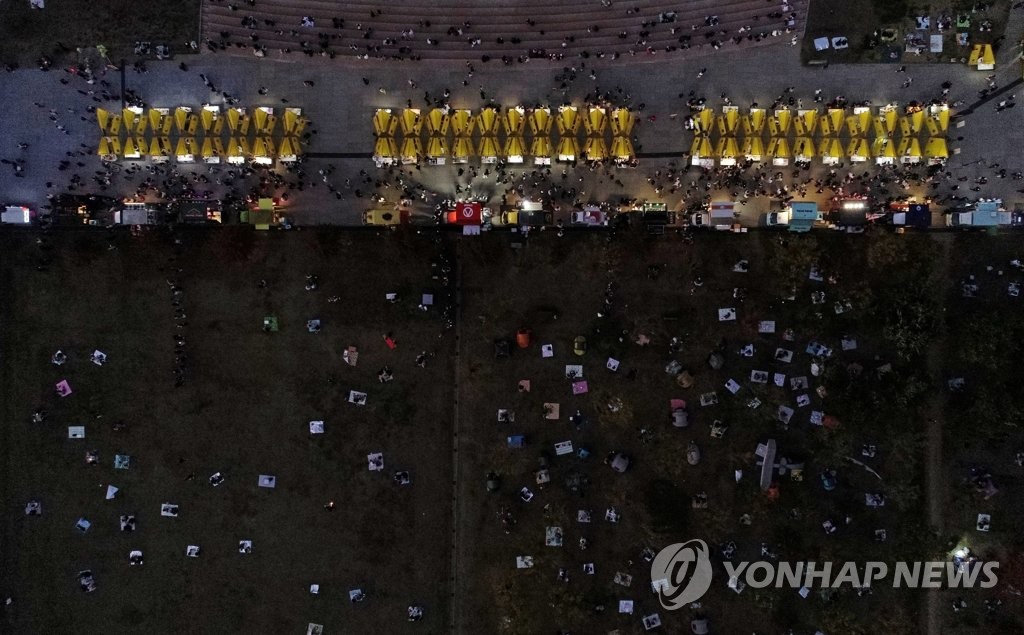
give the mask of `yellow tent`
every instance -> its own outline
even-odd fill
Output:
[[[200,152],[203,162],[211,164],[215,164],[220,162],[220,157],[214,148],[213,143],[213,138],[209,137],[205,137],[202,144]]]
[[[898,124],[899,132],[901,137],[907,137],[911,136],[912,124],[906,116],[902,116],[898,118]]]
[[[749,136],[754,135],[759,135],[764,128],[766,117],[765,109],[759,108],[752,108],[749,112],[747,116],[743,119],[745,135]]]
[[[510,136],[506,138],[504,155],[509,163],[519,164],[524,162],[525,147],[523,139],[518,136]],[[481,156],[487,156],[496,157],[499,150],[496,141],[489,137],[483,137],[481,140]],[[490,154],[484,155],[485,150]],[[547,138],[540,138],[545,141]],[[489,144],[485,143],[490,140]]]
[[[517,136],[523,133],[525,114],[525,110],[520,106],[516,106],[505,111],[505,129],[506,135],[513,136]]]
[[[226,154],[222,139],[216,136],[213,140],[213,154],[220,159],[226,158]]]
[[[894,135],[899,117],[897,111],[893,108],[886,108],[878,113],[874,119],[875,137],[890,137]]]
[[[804,162],[808,162],[814,159],[815,155],[815,149],[813,141],[807,137],[799,137],[794,140],[794,157],[796,161]]]
[[[110,117],[108,127],[108,133],[115,136],[119,135],[122,125],[122,118],[120,114],[115,114]]]
[[[578,109],[574,106],[559,106],[559,114],[557,122],[559,134],[565,136],[575,135],[579,128],[580,120]]]
[[[866,139],[862,138],[852,138],[848,144],[846,152],[852,163],[858,163],[868,161],[871,157],[868,143]]]
[[[794,122],[795,132],[798,136],[813,136],[817,126],[818,116],[818,111],[811,109],[802,109],[798,111],[797,116]]]
[[[171,153],[170,140],[165,137],[153,137],[150,141],[147,153],[152,161],[160,163],[167,161]]]
[[[574,162],[579,152],[576,139],[571,137],[561,137],[558,144],[557,156],[557,160],[563,162]]]
[[[390,165],[398,160],[398,156],[397,142],[393,137],[387,136],[381,136],[376,139],[373,159],[377,164]]]
[[[210,132],[215,123],[221,124],[220,111],[217,106],[205,105],[200,113],[202,128],[205,132]]]
[[[454,111],[450,118],[450,124],[455,135],[472,135],[472,128],[473,118],[470,110],[464,109]]]
[[[499,149],[497,141],[494,137],[488,136],[479,138],[478,151],[482,163],[489,164],[496,163],[499,156]],[[519,142],[517,147],[519,151],[517,163],[522,163],[522,139],[515,137],[510,137],[509,142],[516,138]]]
[[[612,141],[611,156],[616,163],[628,162],[633,160],[635,156],[631,140],[627,137],[623,136],[615,136]]]
[[[739,114],[738,107],[730,105],[722,107],[722,113],[718,118],[718,126],[719,132],[722,136],[735,134],[739,119]]]
[[[714,153],[711,143],[708,136],[700,135],[695,137],[691,145],[691,164],[695,166],[701,165],[703,160],[709,160],[713,159]]]
[[[178,138],[177,145],[175,151],[175,157],[178,162],[185,163],[189,163],[194,162],[196,153],[195,140],[191,138]]]
[[[404,135],[409,136],[419,135],[422,127],[422,122],[419,109],[413,109],[407,108],[402,111],[401,118],[401,127]]]
[[[845,122],[844,113],[843,109],[831,108],[827,111],[826,119],[828,120],[831,130],[831,134],[838,136],[841,132]]]
[[[418,163],[422,154],[422,150],[419,138],[410,136],[404,138],[402,145],[401,153],[400,157],[402,164],[411,164]]]
[[[188,132],[189,119],[191,115],[191,108],[187,107],[177,107],[174,112],[174,120],[179,134],[193,134]]]
[[[273,141],[268,137],[257,136],[254,140],[253,147],[253,161],[258,164],[264,165],[268,165],[272,164],[275,153]]]
[[[278,148],[278,160],[284,163],[295,163],[298,159],[299,151],[298,140],[292,137],[286,136],[282,138]]]
[[[100,140],[97,154],[105,161],[113,161],[117,160],[121,150],[119,139],[115,137],[105,136],[100,138]]]
[[[625,108],[618,108],[613,111],[611,124],[613,136],[629,136],[635,124],[636,118],[634,114],[629,110]]]
[[[434,108],[428,113],[427,122],[427,126],[428,134],[433,135],[447,135],[449,124],[449,116],[442,110],[438,108]]]
[[[928,132],[928,136],[936,136],[940,134],[940,130],[938,121],[933,117],[930,116],[925,118],[924,122],[925,122]]]
[[[789,164],[791,156],[788,140],[784,137],[772,137],[769,142],[766,154],[772,158],[772,164],[776,166],[784,166]]]
[[[276,126],[277,119],[273,112],[273,107],[261,106],[254,109],[254,114],[257,134],[268,135],[272,135]]]
[[[592,136],[598,136],[603,135],[608,124],[607,110],[602,107],[590,107],[587,112],[587,116],[584,122],[586,133]]]
[[[534,136],[548,136],[551,131],[552,123],[550,110],[547,108],[539,108],[531,110],[529,117],[531,131]]]
[[[131,135],[135,130],[137,126],[139,117],[136,111],[127,107],[122,109],[121,118],[127,134]]]
[[[452,155],[455,163],[467,163],[472,152],[472,144],[470,138],[465,136],[457,136],[454,140]]]
[[[97,122],[99,127],[101,131],[106,132],[108,131],[109,123],[111,115],[110,111],[100,108],[96,109]]]
[[[584,151],[585,158],[590,161],[601,161],[607,159],[608,155],[608,150],[603,137],[588,137],[585,144]]]
[[[836,138],[825,138],[821,140],[819,147],[819,154],[824,164],[829,165],[834,165],[839,163],[843,157],[843,150],[839,140]]]
[[[248,140],[244,137],[230,137],[227,153],[227,159],[228,163],[237,164],[242,164],[250,154]]]
[[[399,120],[391,114],[391,109],[379,109],[375,111],[373,119],[374,133],[378,136],[393,136]],[[286,133],[289,128],[289,120],[288,113],[286,110],[285,121]]]
[[[715,153],[719,160],[720,165],[725,166],[731,166],[736,165],[739,154],[737,142],[735,137],[721,137],[718,141],[717,147]]]
[[[234,133],[244,136],[248,135],[249,128],[251,119],[247,112],[244,108],[232,108],[227,111],[229,129]]]
[[[481,135],[489,135],[497,133],[498,112],[495,108],[489,107],[484,109],[476,116],[476,127],[479,131]]]
[[[426,157],[432,160],[437,161],[445,159],[449,153],[447,141],[444,137],[436,136],[431,136],[428,141]]]
[[[123,152],[124,159],[137,159],[141,158],[144,141],[128,136],[125,141]]]
[[[550,165],[551,159],[551,146],[549,137],[544,137],[534,136],[530,154],[533,156],[535,165]]]
[[[761,161],[765,154],[762,139],[758,136],[748,136],[744,138],[743,153],[746,159],[753,161]]]
[[[871,153],[875,158],[876,164],[882,165],[894,163],[896,154],[894,144],[892,141],[884,137],[877,137],[872,141]]]
[[[995,65],[995,56],[991,44],[975,44],[972,49],[969,58],[968,64],[980,71],[989,70],[993,70]]]
[[[950,117],[950,112],[948,106],[942,105],[934,105],[930,107],[930,116],[937,124],[941,132],[946,132],[948,129]]]
[[[703,135],[710,134],[714,121],[714,114],[710,109],[704,108],[697,113],[696,115],[691,117],[691,121],[694,127],[694,133],[696,134]]]
[[[949,157],[946,139],[941,137],[931,137],[926,143],[925,154],[931,163],[940,163]]]
[[[792,112],[788,109],[776,109],[771,117],[768,121],[770,135],[776,137],[785,136],[788,132],[790,128],[792,120]]]
[[[916,138],[903,138],[900,141],[897,153],[902,163],[909,164],[915,164],[920,162],[922,158],[922,154],[919,140]]]
[[[914,134],[920,133],[924,127],[925,113],[921,110],[917,110],[911,114],[908,118],[910,122],[911,128]]]

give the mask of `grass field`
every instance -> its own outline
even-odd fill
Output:
[[[106,0],[102,2],[90,2],[86,0],[64,0],[47,2],[44,10],[33,10],[27,0],[10,0],[0,5],[0,63],[29,64],[42,55],[73,58],[75,48],[104,45],[115,63],[124,56],[131,58],[136,41],[168,44],[178,53],[184,52],[187,43],[198,38],[200,0]]]
[[[981,246],[959,235],[945,252],[928,236],[757,233],[745,236],[706,234],[691,244],[626,231],[618,235],[541,232],[513,251],[502,233],[467,239],[323,230],[260,234],[225,230],[132,236],[72,232],[51,236],[41,248],[30,233],[3,234],[3,335],[3,592],[15,598],[4,619],[10,632],[303,632],[307,622],[323,623],[328,633],[447,631],[452,510],[452,414],[459,414],[455,612],[462,633],[641,632],[640,616],[658,612],[668,632],[686,632],[693,612],[661,610],[641,552],[699,537],[716,553],[716,579],[702,602],[716,632],[745,632],[753,620],[764,628],[857,633],[919,633],[921,591],[798,596],[793,589],[727,590],[720,565],[722,548],[734,542],[736,560],[759,559],[763,546],[783,560],[941,559],[949,544],[925,528],[921,402],[942,384],[922,371],[921,360],[945,302],[956,320],[978,320],[951,295]],[[431,264],[441,253],[457,253],[461,309],[456,330],[446,332],[439,307],[419,310],[420,293],[445,294]],[[778,498],[760,492],[754,449],[773,437],[782,456],[804,465],[802,480],[777,475]],[[978,438],[976,461],[990,456],[1009,494],[994,504],[1011,504],[1014,437],[995,455],[986,450],[1000,434]],[[995,506],[999,528],[978,551],[1014,557],[1014,510]],[[174,333],[184,333],[189,368],[184,386],[173,387]],[[512,339],[521,327],[531,330],[531,345],[498,360],[494,341]],[[970,520],[970,488],[948,504],[951,531]],[[1011,633],[1017,611],[1011,607],[977,619]],[[930,282],[940,253],[958,254],[950,280]],[[669,423],[671,399],[686,400],[691,424],[680,430]],[[814,340],[834,349],[814,376],[806,346]],[[588,392],[574,395],[564,365],[582,363]],[[695,384],[683,389],[664,369],[673,360],[693,372]],[[170,281],[180,284],[187,326],[176,330]],[[628,472],[618,475],[602,462],[615,449],[634,459]],[[100,586],[92,595],[78,590],[75,573],[88,567]],[[785,375],[784,387],[752,382],[753,369]],[[425,606],[424,624],[405,624],[408,604]],[[555,442],[589,450],[590,456],[555,456]],[[340,355],[348,344],[360,348],[359,366],[345,366]],[[563,547],[544,546],[546,527],[562,528]],[[384,452],[385,471],[368,472],[367,453]],[[812,425],[812,410],[837,418],[837,428]],[[122,535],[117,520],[134,512],[139,528]],[[365,408],[346,402],[350,388],[370,394]],[[346,592],[359,586],[369,593],[366,603],[351,605]],[[86,440],[67,440],[66,425],[86,425]],[[180,518],[159,517],[163,502],[181,504]],[[698,465],[688,465],[684,454],[692,441],[703,454]],[[552,481],[542,488],[534,481],[543,457]],[[867,491],[885,495],[885,508],[865,507]],[[21,514],[27,500],[42,501],[42,517]],[[52,386],[66,377],[75,392],[59,399]],[[257,488],[258,474],[276,474],[276,489]],[[129,471],[112,468],[115,453],[133,457]],[[128,551],[144,550],[145,566],[128,567]],[[776,419],[779,405],[795,407],[788,427]],[[412,486],[392,483],[394,470],[410,470]],[[260,329],[265,315],[279,317],[279,333]],[[306,424],[324,419],[327,434],[313,438]],[[101,368],[86,358],[97,347],[110,357]],[[486,491],[486,475],[493,470],[501,479],[498,492]],[[61,368],[48,361],[58,347],[71,357]],[[838,485],[826,492],[819,475],[833,470]],[[718,321],[721,307],[735,307],[736,321]],[[107,483],[122,488],[115,501],[102,499]],[[378,384],[377,372],[387,364],[395,381]],[[719,403],[702,408],[698,396],[714,391]],[[534,568],[516,569],[516,556],[533,556]],[[506,437],[522,434],[527,446],[509,449]],[[184,557],[189,543],[204,548],[199,560]],[[305,332],[310,318],[324,320],[322,333]],[[573,339],[587,337],[585,355],[573,354]],[[516,421],[498,423],[497,409],[513,410]],[[80,516],[94,523],[85,535],[73,528]],[[226,483],[214,489],[205,479],[220,470]],[[305,291],[306,275],[319,274],[319,289]],[[636,602],[633,615],[617,613],[623,599]],[[790,378],[808,377],[807,389],[791,390]],[[724,356],[722,369],[706,363],[713,350]],[[254,540],[253,554],[237,553],[242,539]],[[560,404],[558,419],[544,418],[548,403]],[[633,576],[628,588],[612,581],[618,572]],[[776,348],[793,350],[792,362],[777,360]],[[716,420],[728,429],[720,439],[709,434]],[[423,351],[435,353],[421,369],[413,361]],[[29,420],[36,407],[48,412],[43,424]],[[775,320],[775,333],[760,333],[761,320]],[[947,439],[949,462],[965,460]],[[621,515],[617,524],[603,520],[610,506]],[[536,493],[528,504],[518,497],[524,485]],[[83,460],[90,449],[100,452],[98,466]],[[864,444],[877,445],[875,458],[861,456]],[[826,519],[840,526],[831,536],[820,527]],[[973,607],[990,596],[967,591]],[[609,356],[621,361],[617,373],[605,369]],[[578,510],[591,511],[592,523],[577,522]],[[954,404],[974,418],[975,402]],[[697,495],[707,495],[707,509],[692,507]],[[1008,261],[1013,245],[1006,242],[997,256]],[[862,459],[881,479],[848,461]],[[382,340],[389,331],[398,341],[393,351]],[[553,357],[541,357],[541,344],[553,344]],[[724,387],[730,378],[741,386],[735,396]],[[875,542],[876,529],[887,529],[887,542]],[[506,534],[500,516],[516,521]],[[568,421],[578,408],[586,422]]]
[[[5,632],[305,632],[306,622],[329,624],[335,632],[400,632],[410,602],[426,606],[425,632],[440,632],[448,618],[444,580],[450,487],[450,390],[439,378],[451,374],[447,340],[439,339],[441,317],[415,309],[420,294],[433,288],[427,272],[432,246],[405,248],[376,236],[304,232],[244,238],[185,233],[176,248],[168,236],[116,237],[110,251],[102,234],[69,233],[53,238],[49,270],[37,272],[34,235],[5,235],[3,495],[4,514],[3,589],[15,598]],[[175,333],[185,333],[189,372],[184,386],[173,387]],[[188,327],[176,330],[169,279],[181,285]],[[79,591],[75,573],[91,568],[100,586],[93,594]],[[139,528],[131,535],[119,531],[119,515],[134,513]],[[384,452],[385,471],[368,472],[366,454]],[[341,356],[348,344],[360,348],[358,367],[345,366]],[[43,502],[42,517],[25,517],[21,511],[29,498]],[[55,396],[53,382],[67,378],[75,392],[64,399]],[[350,388],[370,394],[365,408],[346,402]],[[260,326],[268,313],[279,317],[280,332],[266,334]],[[361,586],[370,596],[363,604],[349,604],[348,590]],[[395,470],[409,470],[414,483],[403,488],[391,480]],[[99,368],[87,360],[94,348],[108,353],[108,364]],[[85,440],[66,439],[67,425],[86,425]],[[133,457],[129,471],[113,470],[115,453]],[[258,474],[277,475],[276,489],[257,488]],[[423,350],[436,353],[426,369],[415,367],[414,358]],[[179,518],[160,517],[163,502],[180,504]],[[379,384],[376,373],[387,364],[396,375],[393,383]],[[143,550],[145,566],[128,567],[130,549]],[[58,347],[71,358],[62,368],[49,363]],[[309,420],[325,420],[323,437],[309,435]],[[308,334],[304,323],[314,317],[324,321],[321,333]],[[29,415],[39,406],[49,413],[44,424],[32,424]],[[106,483],[122,488],[115,501],[103,500]],[[320,289],[305,291],[306,274],[320,275]],[[399,347],[389,351],[381,335],[393,330]],[[73,528],[80,516],[94,523],[85,535]],[[199,560],[184,557],[189,543],[204,549]],[[255,542],[251,555],[237,552],[243,538]],[[87,450],[99,450],[99,465],[85,464]],[[213,488],[206,479],[219,470],[227,479]],[[404,298],[395,305],[384,301],[392,290]],[[321,584],[319,597],[308,592],[313,583]],[[335,500],[333,513],[322,506]]]

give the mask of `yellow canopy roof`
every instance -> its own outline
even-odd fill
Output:
[[[531,130],[534,136],[541,135],[546,136],[550,134],[552,123],[550,111],[547,107],[530,110],[529,120]]]
[[[625,108],[617,108],[613,111],[612,118],[612,134],[618,136],[629,136],[635,124],[636,118],[634,114],[629,110]]]
[[[706,108],[699,111],[693,119],[696,127],[695,133],[700,134],[710,134],[712,126],[714,122],[714,113],[709,109]]]
[[[419,109],[413,109],[407,108],[402,110],[401,119],[401,127],[404,135],[408,136],[415,135],[419,135],[422,127],[422,122]]]
[[[794,158],[799,161],[809,161],[813,159],[815,155],[815,149],[813,141],[807,137],[800,137],[795,139],[794,144]]]
[[[200,152],[201,155],[204,160],[214,157],[216,154],[213,145],[213,138],[209,137],[205,137],[203,140]]]
[[[739,111],[738,107],[729,105],[722,108],[722,113],[719,118],[719,130],[722,135],[730,135],[734,134],[738,126],[739,118]]]
[[[902,160],[911,159],[920,159],[922,156],[919,140],[916,138],[903,138],[900,141],[897,153]]]
[[[403,162],[417,162],[422,154],[422,150],[419,138],[410,136],[403,139],[401,154],[401,158]]]
[[[479,150],[478,154],[483,158],[494,158],[499,156],[499,150],[496,138],[490,136],[480,137],[478,146]],[[506,142],[506,146],[510,146],[514,142],[516,143],[515,147],[518,151],[518,155],[522,157],[523,151],[523,143],[521,138],[517,137],[509,137]]]
[[[375,142],[374,157],[383,159],[398,158],[397,142],[393,137],[383,136],[379,136]]]
[[[843,109],[832,108],[828,109],[826,117],[829,123],[831,130],[831,134],[838,136],[842,131],[845,121],[844,113]]]
[[[991,44],[975,44],[972,48],[969,58],[968,64],[971,66],[976,66],[978,70],[991,70],[994,68],[995,58]]]
[[[842,146],[837,138],[825,138],[821,140],[819,147],[819,154],[824,159],[841,159],[843,156],[843,150]]]
[[[457,159],[468,159],[472,152],[472,144],[470,138],[463,136],[459,136],[454,139],[453,150],[453,157]]]
[[[908,118],[904,116],[898,118],[898,126],[901,137],[907,137],[911,136],[912,132],[911,133],[912,128],[911,124]]]
[[[784,137],[772,137],[769,141],[767,152],[767,155],[776,158],[780,158],[787,159],[791,157],[791,153],[788,140]]]
[[[871,154],[877,158],[894,158],[896,154],[895,151],[894,143],[885,138],[875,138],[872,143]]]
[[[937,112],[933,113],[932,117],[938,124],[940,131],[945,132],[948,130],[950,116],[950,112],[948,108],[940,108]]]
[[[427,147],[427,154],[428,158],[443,158],[449,155],[447,141],[444,137],[436,136],[430,136]]]
[[[250,151],[248,141],[245,137],[233,137],[229,139],[227,154],[229,158],[243,158],[251,154]]]
[[[917,110],[908,117],[911,129],[914,134],[920,133],[922,130],[924,125],[925,113],[921,110]]]
[[[577,107],[573,106],[559,106],[558,127],[560,135],[573,135],[578,131],[580,123],[579,113]]]
[[[187,134],[188,120],[191,114],[190,109],[185,107],[177,107],[174,112],[174,120],[179,133]]]
[[[715,153],[718,158],[723,159],[735,159],[739,154],[737,141],[736,141],[735,137],[722,137],[719,138]]]
[[[713,155],[713,150],[709,138],[705,136],[701,135],[695,137],[691,145],[691,156],[696,159],[699,158],[711,158]]]
[[[100,140],[97,154],[107,160],[111,160],[120,155],[120,140],[114,137],[105,136],[100,138]]]
[[[375,113],[373,119],[374,130],[376,135],[381,136],[383,135],[388,136],[393,135],[398,123],[397,119],[392,115],[390,109],[378,109]],[[286,111],[286,131],[288,128],[288,115]]]
[[[628,137],[622,136],[617,136],[613,138],[611,152],[611,156],[617,161],[628,161],[634,159],[635,155],[631,141]]]
[[[191,138],[179,138],[176,146],[175,153],[177,160],[182,161],[189,161],[194,160],[194,157],[197,152],[195,140]]]
[[[520,106],[505,110],[505,131],[507,135],[513,136],[522,134],[524,126],[525,114],[525,110]]]
[[[761,108],[752,108],[743,120],[744,124],[744,131],[746,135],[760,134],[764,127],[766,116],[765,110]]]
[[[466,109],[454,110],[450,118],[450,124],[455,135],[470,135],[472,132],[472,126],[473,118],[470,110]]]
[[[526,146],[521,136],[511,136],[505,139],[505,157],[522,157],[526,151]]]
[[[791,125],[793,116],[791,110],[783,108],[784,109],[776,109],[773,114],[772,118],[768,120],[770,134],[773,136],[782,136],[787,134]]]
[[[747,159],[755,161],[760,161],[765,154],[762,139],[757,136],[749,136],[744,138],[743,154]]]
[[[586,133],[593,136],[603,135],[608,123],[607,109],[601,107],[589,107],[586,118],[584,121]]]
[[[534,137],[531,148],[530,155],[534,157],[549,158],[551,157],[551,148],[550,139],[547,137]],[[511,156],[507,149],[506,150],[506,154]]]
[[[946,139],[939,137],[931,137],[926,143],[925,154],[930,159],[944,159],[949,158]]]
[[[608,156],[608,149],[605,144],[603,137],[588,137],[585,144],[584,154],[587,160],[594,161],[605,160]]]
[[[219,157],[225,157],[226,154],[222,140],[218,137],[212,138],[213,146],[213,150],[215,155]]]
[[[273,109],[269,107],[257,107],[253,113],[257,131],[259,133],[267,135],[272,134],[276,124],[277,119],[273,113]]]
[[[798,111],[795,121],[795,131],[798,136],[812,136],[817,126],[818,114],[816,110],[808,109],[804,109]]]
[[[144,147],[144,141],[130,136],[128,136],[125,141],[123,152],[123,156],[126,158],[140,158]]]
[[[557,152],[559,161],[575,161],[576,157],[579,153],[578,145],[576,139],[571,137],[561,137],[558,144],[558,150]]]
[[[285,162],[293,162],[296,160],[299,153],[296,139],[291,137],[286,136],[282,138],[278,148],[278,159]]]
[[[449,116],[442,110],[438,108],[434,108],[428,113],[427,124],[428,133],[432,135],[447,135],[449,124]]]
[[[476,126],[481,135],[489,135],[497,132],[496,127],[497,127],[498,113],[495,108],[489,107],[484,109],[477,115],[476,122]]]
[[[121,117],[124,127],[128,134],[132,134],[134,131],[140,118],[136,112],[128,108],[124,108],[121,113]]]
[[[155,137],[150,140],[149,149],[146,154],[156,158],[167,157],[171,154],[171,149],[170,140],[165,137]]]
[[[97,122],[100,130],[106,132],[108,128],[111,115],[110,111],[100,108],[96,109]]]
[[[219,111],[211,110],[204,107],[200,113],[202,127],[204,131],[210,131],[211,128],[215,120],[219,121]]]
[[[108,134],[116,136],[119,135],[121,129],[122,123],[122,118],[120,114],[115,114],[110,117],[108,125]]]
[[[861,162],[869,160],[871,156],[868,143],[865,138],[851,138],[847,147],[846,153],[853,162]]]

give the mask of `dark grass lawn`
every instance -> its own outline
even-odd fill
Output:
[[[118,236],[108,252],[103,232],[58,234],[52,241],[53,262],[45,273],[34,270],[38,248],[30,234],[4,234],[3,449],[3,593],[16,599],[5,616],[5,632],[304,633],[308,622],[322,623],[333,633],[400,632],[406,628],[406,605],[416,601],[427,608],[418,632],[441,632],[448,619],[445,579],[450,488],[450,389],[439,377],[450,375],[449,339],[439,339],[441,317],[416,310],[421,292],[432,290],[428,267],[432,246],[400,247],[392,236],[311,232],[257,235],[245,260],[236,240],[221,234],[185,233],[177,254],[169,239]],[[173,387],[174,332],[185,333],[190,372],[184,387]],[[176,332],[168,278],[181,284],[188,326]],[[78,590],[75,573],[91,568],[100,587],[90,595]],[[139,526],[134,535],[119,532],[119,515],[134,512]],[[341,352],[350,344],[361,350],[358,367],[344,365]],[[385,471],[368,472],[366,454],[384,452]],[[346,403],[349,388],[370,393],[367,407]],[[66,377],[75,392],[63,400],[54,394],[53,383]],[[42,517],[27,517],[21,512],[30,498],[42,501]],[[365,604],[351,605],[346,593],[357,586],[369,592]],[[263,333],[262,318],[271,313],[280,319],[279,333]],[[147,560],[142,568],[127,565],[129,549],[142,549]],[[179,518],[164,518],[158,513],[164,501],[181,505]],[[409,470],[414,484],[402,488],[391,480],[395,470]],[[91,364],[87,356],[98,347],[110,356],[103,368]],[[415,366],[414,357],[423,350],[437,353],[426,369]],[[115,453],[133,457],[129,471],[113,470]],[[71,358],[63,368],[50,364],[50,356],[60,347]],[[278,477],[276,490],[256,487],[262,472]],[[66,427],[86,425],[85,440],[67,440]],[[31,424],[29,415],[39,406],[49,412],[45,424]],[[390,365],[396,381],[380,385],[376,372]],[[308,421],[325,420],[326,434],[312,437]],[[305,275],[320,274],[320,289],[306,292]],[[106,483],[122,488],[116,500],[103,500]],[[306,319],[323,319],[321,333],[307,333]],[[85,535],[73,528],[79,516],[94,523]],[[393,330],[399,348],[389,351],[381,336]],[[238,540],[253,539],[253,554],[239,554]],[[203,547],[200,559],[185,558],[189,543]],[[99,450],[100,465],[86,465],[87,450]],[[206,479],[219,470],[227,479],[213,488]],[[391,290],[404,297],[397,305],[384,302]],[[308,592],[313,582],[322,585],[318,598]],[[323,510],[329,499],[336,502],[335,512]]]
[[[44,10],[32,10],[28,0],[9,0],[0,4],[0,62],[29,64],[43,54],[65,56],[72,60],[75,48],[105,45],[109,51],[110,59],[116,64],[121,57],[132,56],[136,40],[170,44],[177,53],[183,52],[187,43],[198,38],[200,0],[104,0],[97,2],[86,0],[60,0],[47,2]]]

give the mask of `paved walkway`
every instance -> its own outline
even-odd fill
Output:
[[[149,104],[171,106],[223,102],[221,94],[211,94],[198,76],[201,72],[243,104],[294,105],[303,107],[317,132],[308,150],[321,156],[304,163],[308,186],[291,197],[290,213],[298,223],[356,223],[375,184],[360,184],[362,169],[374,180],[388,176],[363,157],[372,150],[371,112],[378,107],[424,106],[424,92],[438,97],[448,87],[453,107],[479,109],[481,90],[501,105],[578,102],[599,87],[603,93],[621,87],[633,107],[644,106],[636,144],[639,153],[675,157],[688,148],[691,137],[681,126],[686,107],[678,95],[692,90],[716,107],[723,93],[743,108],[754,102],[767,106],[788,86],[809,105],[814,91],[880,104],[892,101],[928,100],[939,95],[942,81],[953,81],[950,100],[974,103],[985,84],[985,74],[957,65],[908,66],[908,74],[896,73],[892,65],[833,65],[826,69],[800,67],[798,47],[781,44],[745,51],[721,51],[699,59],[677,60],[658,55],[589,62],[563,90],[553,79],[570,63],[531,62],[510,67],[478,64],[467,80],[465,64],[336,60],[333,64],[277,61],[210,54],[149,65],[148,74],[128,73],[128,85]],[[66,186],[70,174],[79,174],[87,183],[81,190],[98,191],[98,185],[87,180],[103,167],[93,153],[99,134],[85,107],[96,102],[79,92],[99,89],[61,71],[43,72],[25,69],[4,77],[19,89],[0,92],[0,129],[11,131],[0,140],[0,158],[25,160],[24,178],[16,178],[11,165],[0,165],[0,195],[4,201],[41,206],[47,194]],[[1023,108],[996,113],[992,102],[977,105],[964,119],[964,128],[951,129],[951,147],[961,151],[949,161],[954,172],[970,179],[987,174],[990,182],[971,196],[996,196],[1016,200],[1018,181],[994,178],[990,165],[999,164],[1012,172],[1024,168],[1019,151]],[[668,164],[667,158],[643,160],[638,170],[617,170],[622,187],[596,173],[578,170],[587,199],[605,200],[625,195],[648,199],[662,198],[677,206],[680,195],[656,195],[647,179]],[[454,196],[454,184],[468,181],[452,167],[424,167],[404,177],[443,195]],[[1003,86],[1017,79],[1022,71],[1006,47],[996,73]],[[126,194],[134,189],[123,171],[114,175],[107,193]],[[328,180],[341,192],[342,200],[327,190],[317,171],[331,164],[337,168]],[[502,188],[482,177],[474,183],[475,192],[496,196]],[[67,151],[86,150],[90,156],[71,158],[72,164],[63,172],[56,170]],[[209,173],[207,166],[178,166],[181,174]],[[1007,37],[1008,43],[1019,38],[1020,10]],[[224,190],[210,174],[210,185],[202,187],[219,197]],[[767,203],[750,205],[748,224]],[[380,189],[379,193],[393,201],[396,190]],[[117,86],[117,73],[110,73],[105,79]],[[908,76],[914,79],[911,88],[900,88]],[[186,73],[177,66],[183,60],[190,66]],[[57,122],[49,121],[50,109],[56,110]],[[264,85],[270,90],[264,97],[257,92]],[[642,120],[656,114],[655,124]],[[562,168],[552,166],[555,179]],[[684,181],[698,174],[692,169]]]

